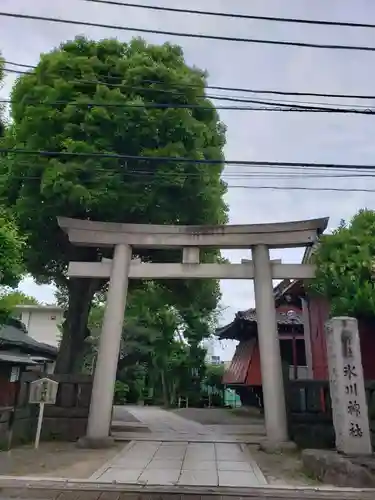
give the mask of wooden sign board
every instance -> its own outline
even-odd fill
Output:
[[[43,378],[34,381],[30,383],[29,403],[34,404],[38,404],[42,403],[47,404],[55,404],[56,400],[57,392],[59,383],[49,378]]]
[[[16,382],[19,380],[20,372],[20,367],[18,366],[13,366],[11,369],[11,371],[9,381],[12,382]]]

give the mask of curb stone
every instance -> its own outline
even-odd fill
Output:
[[[113,483],[103,483],[84,480],[72,480],[20,477],[0,476],[0,485],[1,497],[9,499],[63,500],[208,500],[214,498],[220,500],[233,500],[248,499],[259,500],[263,499],[274,500],[290,500],[294,499],[315,500],[373,500],[375,496],[375,489],[312,487],[294,487],[262,486],[247,488],[172,486],[148,486]]]

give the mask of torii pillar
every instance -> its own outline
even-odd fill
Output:
[[[114,247],[113,259],[100,262],[70,262],[68,276],[86,278],[93,277],[109,279],[109,288],[94,378],[87,433],[81,444],[98,447],[111,444],[110,430],[113,396],[129,278],[142,279],[254,279],[265,412],[265,423],[268,443],[274,448],[288,440],[283,377],[273,292],[272,279],[298,279],[313,278],[315,270],[314,266],[306,264],[282,264],[278,261],[270,261],[269,248],[305,247],[314,243],[327,226],[328,219],[320,219],[282,223],[228,226],[173,226],[139,225],[95,222],[75,219],[58,218],[59,225],[68,235],[71,243],[83,246]],[[199,263],[199,249],[204,247],[225,248],[244,248],[253,250],[253,261],[240,264]],[[182,263],[145,263],[130,260],[133,248],[182,248]]]

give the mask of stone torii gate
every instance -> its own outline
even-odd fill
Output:
[[[94,378],[86,439],[86,445],[105,446],[111,442],[110,433],[113,395],[127,295],[128,279],[203,279],[207,278],[224,279],[254,279],[255,296],[257,316],[267,439],[271,445],[278,445],[288,440],[281,357],[277,329],[272,279],[306,279],[314,277],[314,266],[306,264],[285,264],[270,260],[269,249],[276,248],[305,247],[313,244],[327,226],[328,218],[280,223],[244,225],[207,226],[144,225],[98,222],[60,217],[57,222],[67,234],[71,243],[79,246],[114,247],[113,260],[105,259],[101,262],[70,262],[68,273],[70,277],[90,278],[88,277],[109,278],[109,286]],[[200,248],[207,247],[225,249],[252,249],[252,260],[238,264],[200,263]],[[182,263],[143,263],[138,260],[132,260],[132,248],[182,248]]]

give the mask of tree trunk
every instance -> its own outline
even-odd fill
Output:
[[[96,280],[90,279],[79,279],[70,279],[68,283],[69,299],[69,305],[65,316],[65,320],[63,326],[63,334],[55,369],[55,373],[61,374],[78,373],[81,371],[85,344],[84,343],[85,339],[90,333],[87,325],[92,299],[97,288],[97,284]]]
[[[170,405],[169,402],[169,398],[168,389],[165,376],[165,371],[163,367],[161,370],[161,380],[163,395],[163,399],[164,405],[167,409]]]

